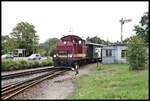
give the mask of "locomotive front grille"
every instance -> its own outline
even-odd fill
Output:
[[[61,59],[59,59],[55,61],[55,64],[59,66],[66,66],[71,65],[71,61],[66,60],[62,59],[64,60]]]
[[[67,51],[65,50],[59,50],[58,53],[59,56],[63,57],[67,57],[68,55]]]

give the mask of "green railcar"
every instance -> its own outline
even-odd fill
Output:
[[[102,53],[101,55],[101,47],[104,45],[92,43],[86,43],[86,45],[88,49],[88,51],[87,51],[89,59],[93,61],[101,61],[102,60],[101,57]]]

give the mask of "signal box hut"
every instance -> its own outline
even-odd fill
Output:
[[[106,64],[109,63],[127,63],[126,58],[126,51],[127,47],[126,44],[114,44],[116,45],[104,46],[102,48],[102,63]]]

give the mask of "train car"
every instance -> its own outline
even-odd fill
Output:
[[[102,61],[102,57],[100,56],[102,56],[101,47],[105,45],[93,43],[86,43],[87,48],[88,60],[91,62],[98,62],[96,61],[101,62]]]
[[[60,68],[68,68],[77,67],[75,66],[79,67],[79,65],[84,64],[88,64],[86,63],[101,61],[101,46],[103,45],[92,43],[87,43],[81,38],[75,35],[68,35],[66,36],[65,36],[61,38],[61,42],[58,43],[56,47],[56,54],[54,56],[54,66]]]

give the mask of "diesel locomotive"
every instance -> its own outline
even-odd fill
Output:
[[[100,61],[100,63],[102,59],[101,56],[101,46],[103,45],[99,44],[91,43],[86,43],[85,40],[84,41],[81,37],[74,35],[66,35],[68,36],[64,36],[61,38],[61,42],[58,43],[56,47],[56,54],[55,54],[53,59],[54,61],[54,66],[60,68],[71,68],[80,67],[78,66],[82,64],[86,64],[88,63]]]

